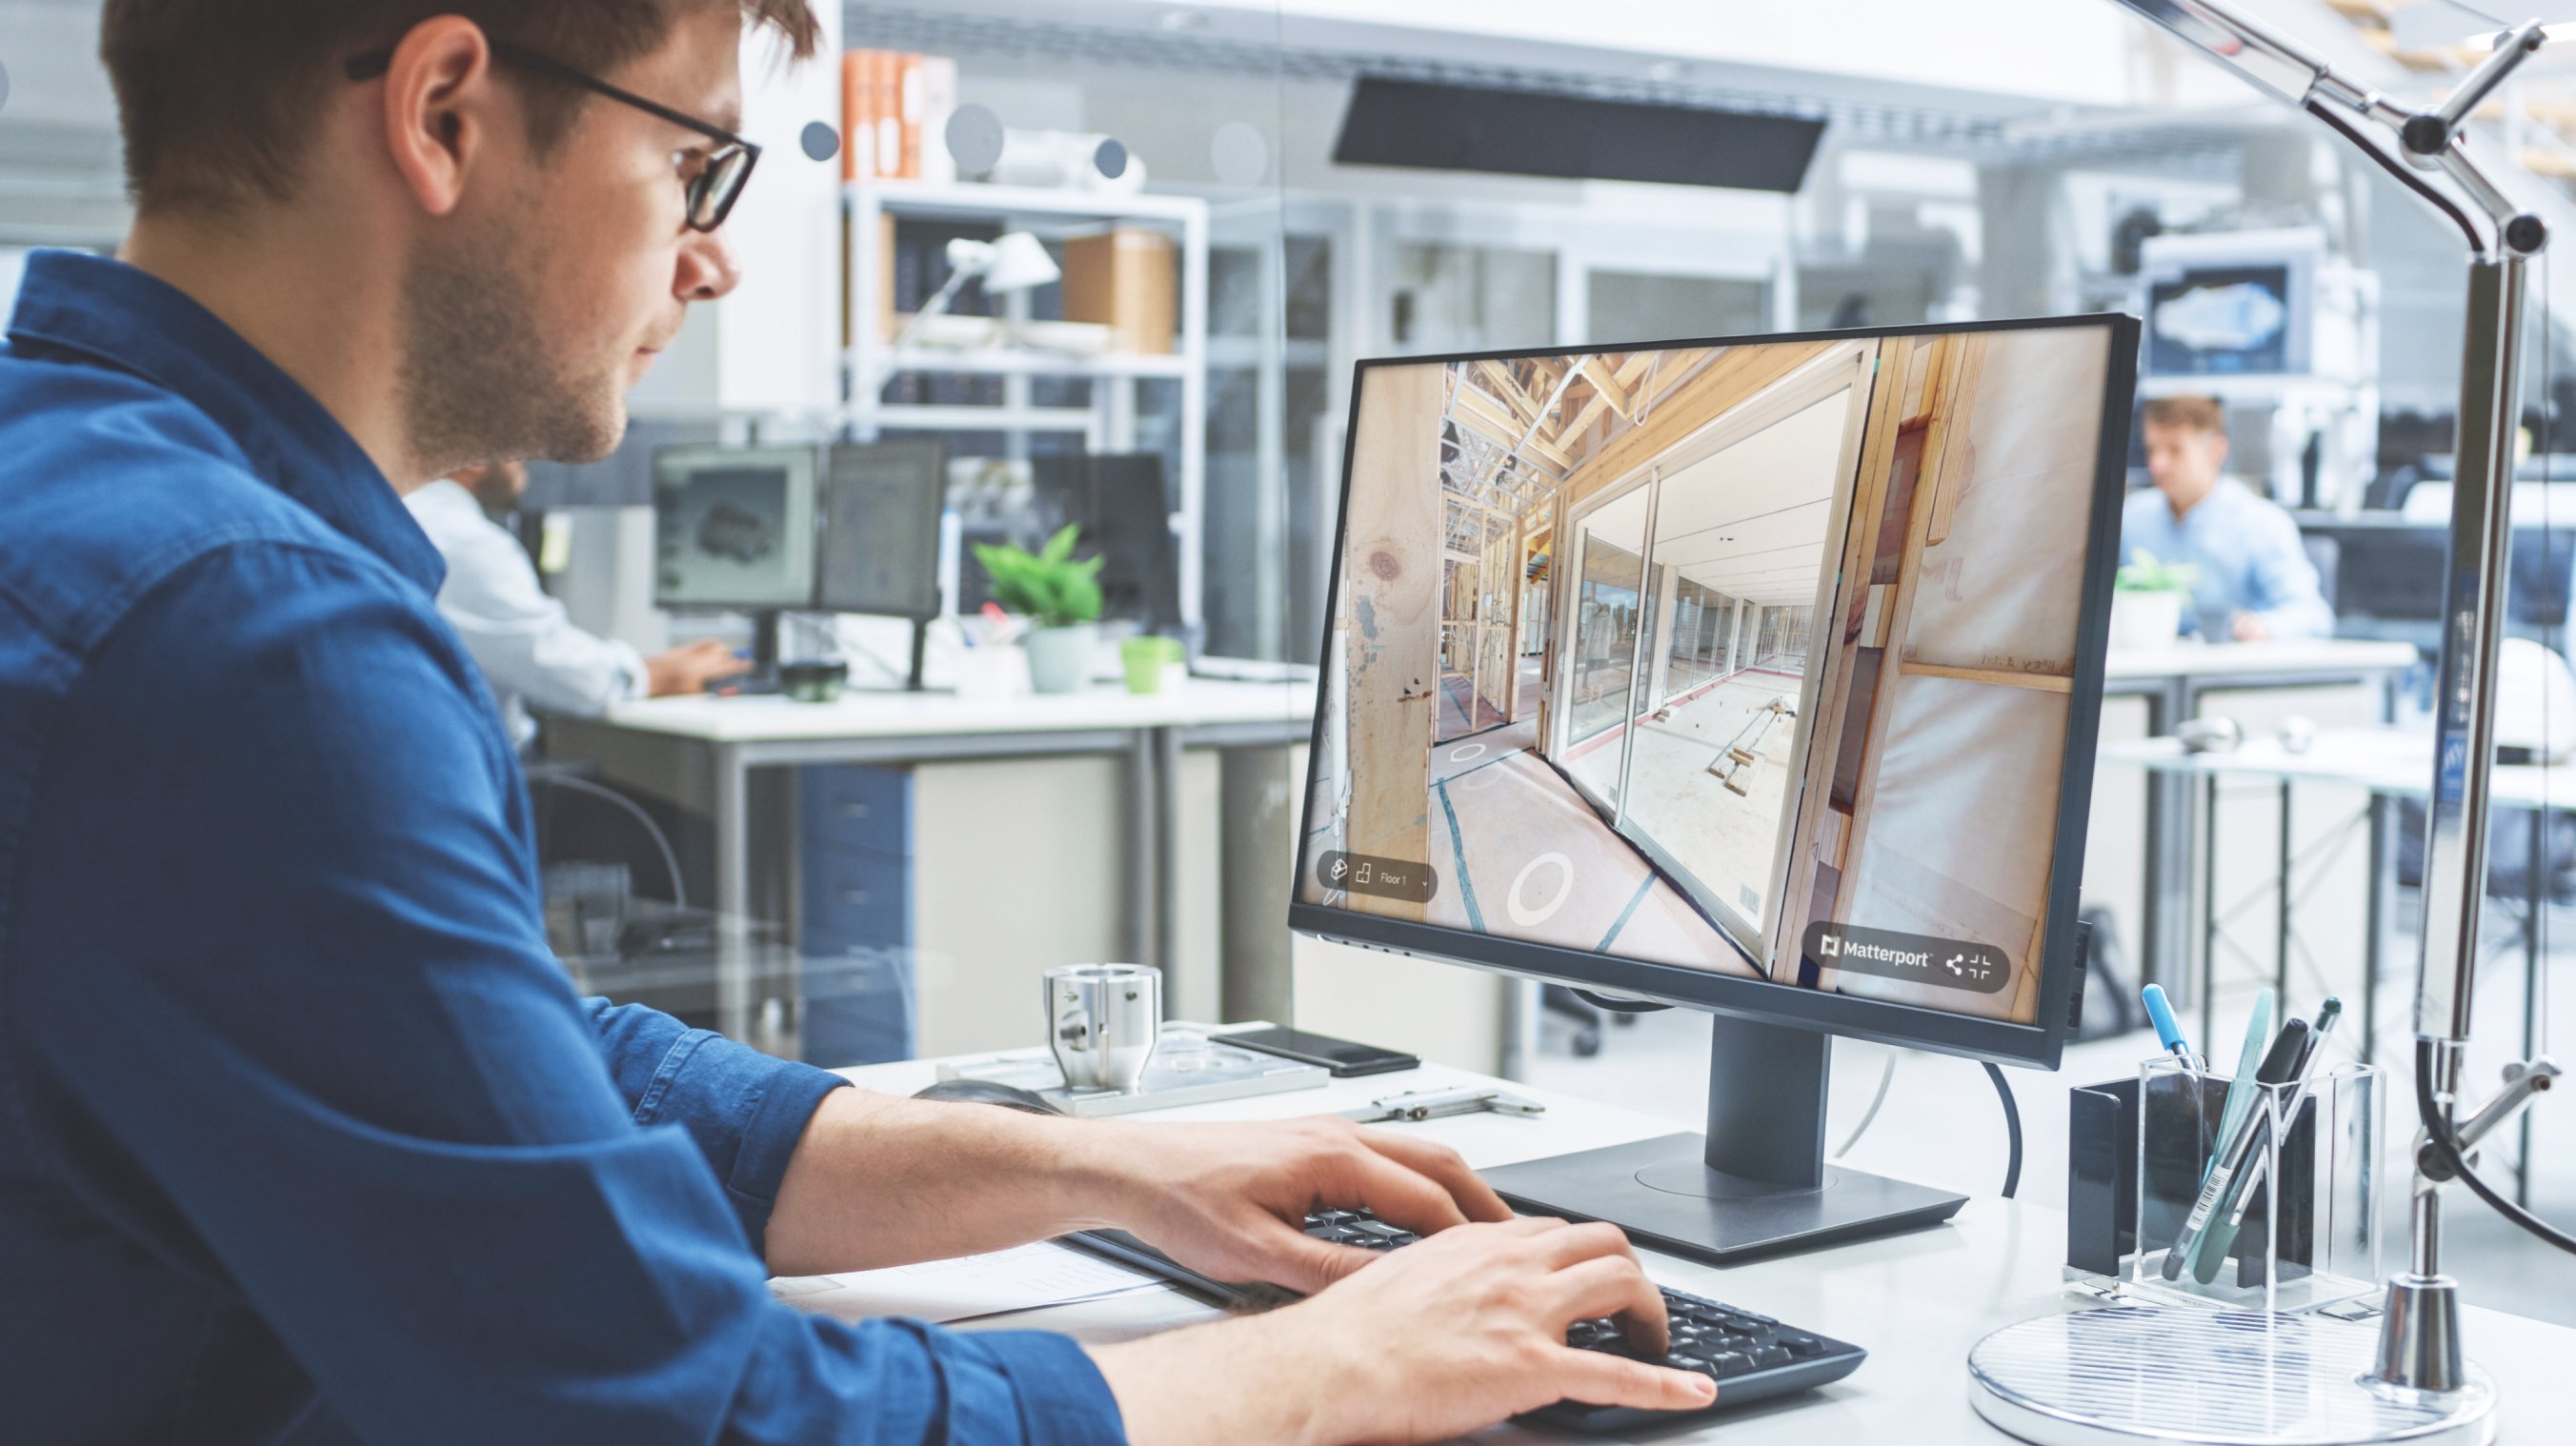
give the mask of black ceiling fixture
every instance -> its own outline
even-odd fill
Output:
[[[1364,76],[1356,79],[1333,155],[1335,162],[1565,178],[1656,182],[1794,193],[1799,190],[1826,124],[1818,119]]]

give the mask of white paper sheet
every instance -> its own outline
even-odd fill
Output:
[[[1073,1248],[1044,1242],[999,1252],[884,1269],[807,1277],[781,1277],[768,1282],[773,1295],[801,1309],[852,1319],[881,1316],[908,1316],[936,1323],[1088,1299],[1160,1286],[1158,1279]]]

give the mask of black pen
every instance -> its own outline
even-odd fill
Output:
[[[2162,1268],[2166,1280],[2179,1280],[2201,1234],[2228,1201],[2231,1182],[2243,1167],[2256,1139],[2255,1123],[2267,1113],[2260,1109],[2249,1109],[2222,1146],[2175,1244],[2168,1251]],[[2292,1018],[2283,1025],[2256,1072],[2255,1082],[2260,1085],[2278,1085],[2292,1080],[2307,1049],[2311,1029],[2305,1020]]]
[[[2298,1064],[2295,1084],[2283,1115],[2285,1132],[2294,1127],[2311,1091],[2314,1070],[2322,1053],[2321,1046],[2325,1035],[2331,1032],[2339,1016],[2341,1007],[2339,999],[2329,998],[2321,1009],[2316,1027],[2310,1034],[2308,1044]],[[2225,1236],[2220,1236],[2213,1230],[2212,1246],[2222,1255],[2250,1207],[2253,1187],[2264,1175],[2263,1157],[2257,1156],[2253,1169],[2238,1191],[2238,1197],[2225,1222]]]

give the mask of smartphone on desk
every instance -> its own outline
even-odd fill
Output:
[[[1364,1076],[1415,1068],[1421,1063],[1418,1056],[1291,1028],[1275,1027],[1218,1035],[1223,1042],[1322,1067],[1336,1077]]]

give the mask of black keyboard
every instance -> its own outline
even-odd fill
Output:
[[[1719,1386],[1717,1397],[1703,1412],[1829,1383],[1852,1373],[1867,1357],[1864,1349],[1783,1323],[1763,1315],[1659,1286],[1671,1323],[1670,1353],[1654,1357],[1631,1348],[1615,1320],[1576,1321],[1568,1330],[1568,1344],[1710,1376]],[[1296,1297],[1277,1286],[1234,1286],[1197,1275],[1125,1231],[1089,1231],[1065,1239],[1176,1282],[1225,1306],[1264,1308]],[[1330,1210],[1307,1216],[1306,1233],[1316,1238],[1376,1251],[1394,1250],[1421,1239],[1364,1211]],[[1698,1414],[1690,1411],[1656,1411],[1567,1401],[1530,1413],[1524,1419],[1592,1431],[1616,1430]]]

